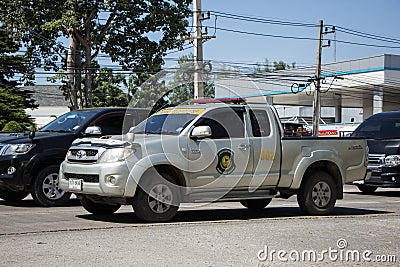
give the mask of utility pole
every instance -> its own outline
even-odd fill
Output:
[[[321,105],[320,87],[321,87],[320,83],[321,69],[322,47],[323,24],[323,23],[322,19],[321,21],[320,19],[319,26],[319,30],[318,45],[316,61],[315,83],[315,87],[313,103],[313,136],[318,136],[319,126],[320,117]]]
[[[194,99],[203,98],[204,96],[203,71],[203,57],[202,24],[201,0],[193,0],[193,18],[194,36],[193,40],[194,44]]]

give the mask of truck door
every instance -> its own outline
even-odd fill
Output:
[[[196,140],[191,138],[188,145],[190,178],[191,186],[193,190],[211,190],[215,191],[235,188],[244,187],[243,180],[244,177],[251,177],[252,173],[252,157],[250,144],[246,133],[245,120],[245,111],[244,107],[222,107],[208,112],[197,121],[194,126],[210,126],[213,135],[208,138]]]
[[[254,168],[253,175],[249,184],[249,188],[253,190],[265,187],[277,186],[280,175],[281,153],[280,133],[279,126],[274,118],[274,114],[269,110],[261,109],[249,109],[250,120],[251,124],[251,133],[249,133],[252,148],[252,153]]]

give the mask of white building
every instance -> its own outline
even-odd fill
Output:
[[[322,93],[321,98],[321,117],[329,121],[338,123],[347,122],[361,122],[373,114],[380,112],[400,109],[400,55],[384,55],[370,57],[322,65],[323,83],[321,89]],[[300,117],[311,118],[314,86],[312,78],[315,77],[315,68],[298,68],[294,69],[256,75],[242,75],[240,79],[236,77],[222,79],[216,89],[216,97],[241,96],[247,98],[248,102],[267,102],[275,105],[282,118]]]
[[[57,85],[42,85],[38,86],[27,86],[23,88],[34,92],[32,98],[36,100],[36,102],[40,106],[36,109],[25,109],[26,113],[31,116],[36,124],[39,128],[43,126],[51,121],[57,117],[69,111],[68,103]]]

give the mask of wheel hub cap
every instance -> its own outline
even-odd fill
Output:
[[[46,176],[46,177],[43,182],[43,192],[45,196],[49,199],[53,200],[57,200],[61,198],[64,194],[65,192],[61,189],[59,187],[59,177],[57,173],[53,173]]]
[[[328,204],[331,198],[331,189],[329,185],[325,182],[319,182],[313,187],[312,194],[312,200],[315,205],[320,208],[326,207]]]
[[[149,193],[148,202],[149,206],[153,212],[161,214],[162,213],[164,213],[169,210],[170,207],[172,203],[173,197],[173,196],[172,192],[169,187],[163,184],[159,184],[152,187]]]

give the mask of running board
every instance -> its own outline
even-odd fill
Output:
[[[251,193],[247,191],[231,191],[224,195],[223,196],[223,192],[192,192],[188,197],[188,202],[193,202],[197,203],[206,202],[226,202],[231,201],[233,202],[248,199],[259,199],[274,198],[277,194],[276,190],[272,189],[268,189],[266,190],[258,190]]]

